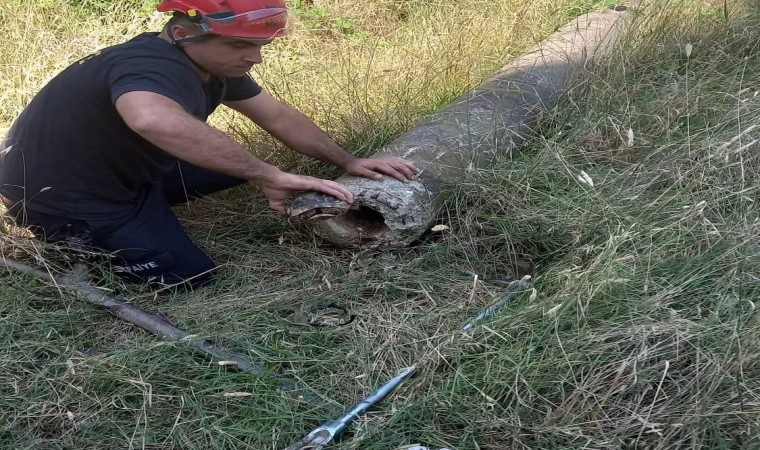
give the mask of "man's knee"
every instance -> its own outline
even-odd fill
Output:
[[[157,251],[133,249],[114,251],[115,260],[112,264],[112,271],[120,278],[128,282],[153,285],[158,287],[181,284],[187,284],[194,287],[199,287],[206,284],[213,279],[216,267],[212,260],[201,252],[191,257],[187,255],[180,257],[170,251]]]
[[[245,184],[246,180],[238,178],[208,169],[202,168],[186,162],[181,161],[176,165],[174,169],[165,175],[162,184],[163,193],[168,202],[173,205],[181,204],[190,201],[224,190]]]

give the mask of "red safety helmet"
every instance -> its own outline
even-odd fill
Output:
[[[288,35],[289,13],[284,0],[163,0],[156,9],[161,12],[178,12],[186,15],[204,29],[208,33],[235,38],[246,39],[269,39]]]

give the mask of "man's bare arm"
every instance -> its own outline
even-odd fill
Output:
[[[353,175],[379,179],[384,173],[402,181],[413,179],[417,171],[413,164],[400,158],[384,159],[365,159],[357,158],[344,150],[325,132],[306,116],[292,107],[280,102],[264,91],[256,96],[247,100],[224,103],[228,106],[242,113],[273,136],[295,151],[335,165]]]
[[[278,198],[276,209],[281,210],[282,199],[299,190],[317,190],[351,203],[353,199],[350,192],[337,183],[287,173],[259,159],[225,134],[190,115],[179,104],[165,96],[150,92],[137,91],[124,94],[117,99],[115,106],[125,122],[132,130],[150,142],[177,158],[199,166],[241,178],[262,187],[270,199]]]
[[[259,159],[222,132],[189,114],[177,103],[167,97],[150,92],[130,92],[119,97],[115,105],[126,124],[134,131],[158,147],[178,158],[193,164],[254,182],[276,175],[279,169]]]

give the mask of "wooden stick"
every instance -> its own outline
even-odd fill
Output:
[[[338,414],[342,413],[342,408],[326,401],[295,381],[277,373],[271,373],[263,366],[224,348],[219,345],[178,328],[159,315],[148,312],[109,295],[89,284],[85,278],[80,276],[56,276],[44,271],[4,257],[3,260],[6,267],[24,273],[33,275],[43,280],[51,282],[58,286],[78,292],[88,302],[104,309],[119,318],[169,341],[184,343],[211,360],[228,361],[237,369],[258,376],[269,376],[276,380],[284,390],[298,399],[302,399],[324,411]]]

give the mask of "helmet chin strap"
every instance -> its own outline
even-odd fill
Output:
[[[213,38],[216,35],[206,32],[205,29],[203,34],[182,39],[176,39],[172,30],[170,26],[166,28],[166,33],[172,45],[182,52],[194,66],[202,72],[207,73],[201,66],[194,61],[186,51],[182,44],[188,43],[205,41]],[[204,28],[200,25],[201,29]]]
[[[168,37],[173,45],[178,46],[178,44],[208,40],[214,37],[215,35],[211,33],[207,27],[202,24],[196,24],[198,28],[203,32],[199,35],[181,39],[176,39],[172,30],[171,26],[167,26],[165,30]]]
[[[178,40],[174,38],[173,34],[169,29],[169,36],[172,44],[180,48],[183,48],[179,44],[204,41],[213,38],[215,35],[208,33],[203,34]]]

